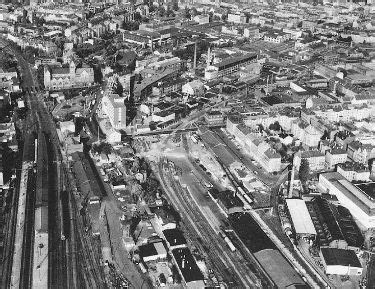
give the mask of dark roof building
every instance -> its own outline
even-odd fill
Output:
[[[198,288],[204,288],[205,286],[203,280],[203,276],[192,255],[188,248],[178,248],[171,251],[177,263],[177,265],[182,276],[184,281],[186,282],[187,287]]]
[[[240,198],[232,191],[228,190],[224,191],[222,191],[218,196],[218,202],[226,213],[229,214],[235,213],[243,211],[243,207],[244,205]]]
[[[182,231],[181,231],[177,229],[168,229],[163,231],[165,238],[169,244],[170,247],[172,248],[181,247],[185,247],[186,245],[186,240],[184,236],[183,235]]]
[[[324,264],[326,275],[361,275],[363,269],[361,264],[355,252],[351,250],[346,250],[334,248],[321,248],[320,254]]]

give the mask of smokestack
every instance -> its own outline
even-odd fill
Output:
[[[197,59],[197,41],[195,41],[194,54],[194,58],[193,62],[194,60],[193,66],[194,71],[196,69]]]
[[[208,46],[207,55],[207,64],[206,62],[208,68],[209,65],[211,65],[211,51],[210,46]]]
[[[296,169],[295,162],[295,156],[294,154],[293,160],[291,172],[290,182],[289,183],[289,187],[288,198],[292,198],[293,196],[293,186],[295,174],[295,167]]]

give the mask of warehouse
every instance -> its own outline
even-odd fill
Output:
[[[369,187],[374,187],[375,185],[371,182],[367,187],[363,184],[355,185],[350,182],[338,172],[330,172],[328,173],[323,173],[319,175],[319,187],[328,193],[336,196],[341,204],[349,210],[353,216],[361,225],[367,229],[374,228],[375,226],[375,195]]]
[[[311,239],[315,238],[316,234],[317,234],[310,215],[308,211],[307,207],[304,201],[300,199],[286,199],[286,203],[293,225],[296,235],[305,239]]]
[[[167,252],[163,242],[159,241],[161,242],[150,243],[139,247],[140,255],[142,258],[144,262],[154,261],[157,260],[166,259],[167,257]]]
[[[323,261],[325,271],[327,275],[361,275],[363,270],[363,269],[357,256],[353,250],[348,250],[333,248],[321,248],[320,254]]]

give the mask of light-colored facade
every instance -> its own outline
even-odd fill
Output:
[[[242,147],[258,162],[262,165],[267,172],[275,172],[280,171],[281,167],[281,158],[280,154],[275,151],[259,134],[254,133],[246,126],[242,124],[237,124],[228,117],[226,127],[229,133],[231,133]]]
[[[327,151],[325,157],[326,164],[328,169],[334,169],[337,164],[344,163],[347,161],[347,153],[345,150],[341,149],[332,149],[334,150]]]
[[[365,182],[370,180],[370,170],[362,164],[349,162],[347,163],[343,163],[338,165],[337,168],[337,172],[338,172],[351,182],[354,181],[361,181]]]
[[[295,154],[294,160],[295,166],[299,168],[302,160],[303,159],[307,160],[311,171],[320,171],[324,169],[325,167],[325,155],[319,151],[317,150],[313,150],[315,151],[306,151],[300,152]]]
[[[127,124],[126,121],[126,107],[124,103],[124,98],[119,97],[116,93],[111,95],[107,94],[103,96],[102,103],[102,108],[103,112],[105,112],[108,117],[113,128],[118,129],[125,129]]]
[[[367,229],[371,228],[375,228],[375,201],[372,197],[367,194],[362,190],[353,184],[338,172],[331,173],[323,173],[319,175],[319,181],[318,185],[320,189],[328,193],[336,196],[341,204],[349,210],[358,223],[360,223],[363,227]]]
[[[257,55],[255,54],[248,54],[242,56],[236,57],[232,57],[224,60],[219,63],[211,65],[208,66],[205,70],[205,79],[207,80],[211,80],[221,78],[225,76],[230,75],[238,71],[240,67],[249,65],[249,64],[257,61]]]
[[[76,68],[75,62],[71,61],[69,67],[70,68],[59,68],[61,67],[53,68],[46,66],[44,68],[44,85],[46,89],[53,90],[65,89],[77,87],[84,87],[91,86],[94,82],[94,73],[93,68],[87,67],[80,68]]]

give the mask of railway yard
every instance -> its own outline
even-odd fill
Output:
[[[84,218],[80,215],[76,200],[77,195],[72,194],[74,188],[69,180],[70,174],[62,154],[54,122],[42,99],[42,94],[29,65],[20,53],[2,41],[4,49],[15,55],[23,75],[23,89],[28,110],[20,132],[20,160],[16,170],[17,177],[14,186],[12,198],[7,198],[10,208],[6,225],[9,229],[5,244],[7,253],[2,254],[2,287],[19,288],[104,288],[101,262],[98,242],[93,241],[90,232],[85,231]]]

